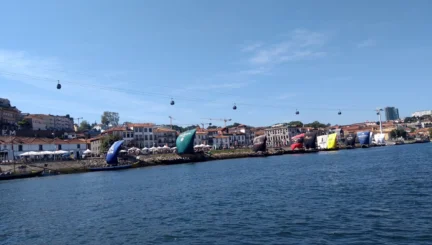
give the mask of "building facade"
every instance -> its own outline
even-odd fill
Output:
[[[157,146],[162,147],[166,145],[169,147],[175,147],[176,145],[176,141],[177,133],[175,130],[167,128],[163,128],[162,127],[154,129],[154,133],[156,140],[155,139],[156,145]]]
[[[280,126],[275,126],[270,128],[266,128],[265,130],[265,134],[267,137],[267,147],[283,147],[291,145],[291,138],[299,134],[304,133],[304,129],[303,131],[302,128],[283,126],[278,125]]]
[[[211,143],[209,141],[209,134],[207,130],[206,130],[201,129],[197,131],[196,134],[194,141],[194,145],[198,145],[202,144],[207,145],[211,145]]]
[[[418,111],[413,113],[412,116],[413,117],[420,117],[428,115],[432,115],[432,110],[425,110],[423,111]]]
[[[73,118],[66,116],[49,115],[43,114],[30,114],[26,116],[25,115],[24,119],[29,121],[32,129],[35,130],[57,130],[74,131],[74,127]]]
[[[226,148],[230,148],[230,143],[229,136],[219,135],[213,137],[213,148],[220,149]]]
[[[21,113],[16,107],[12,106],[9,100],[4,98],[0,98],[0,127],[1,129],[6,128],[11,128],[7,126],[16,126],[20,118],[21,114]]]
[[[146,147],[148,148],[152,147],[156,145],[156,138],[154,133],[155,125],[152,123],[132,123],[127,125],[127,127],[131,129],[133,131],[134,135],[134,139],[136,147],[142,148]]]
[[[101,152],[102,136],[97,136],[99,137],[92,138],[88,141],[90,141],[90,149],[94,155],[99,155],[103,152]]]
[[[86,140],[78,139],[70,139],[64,140],[56,138],[55,139],[47,138],[21,137],[6,137],[0,136],[0,150],[2,153],[2,158],[6,160],[13,160],[18,158],[22,154],[26,152],[32,151],[36,152],[45,151],[53,151],[62,150],[67,151],[76,156],[80,157],[87,148],[87,144]]]
[[[398,108],[392,107],[386,107],[384,108],[386,119],[387,121],[394,120],[396,120],[400,118],[399,116],[399,112]]]

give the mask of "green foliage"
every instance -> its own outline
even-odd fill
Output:
[[[91,129],[91,127],[89,123],[85,120],[83,120],[80,124],[78,128],[78,131],[83,131]]]
[[[323,128],[330,126],[330,124],[325,124],[319,122],[319,121],[315,121],[313,122],[308,124],[304,124],[305,127],[313,127],[314,129]]]
[[[296,127],[303,127],[303,123],[300,121],[292,121],[286,124],[289,126]]]
[[[216,129],[218,127],[213,125],[212,126],[208,126],[208,129]]]
[[[113,143],[119,140],[121,140],[121,138],[120,136],[108,135],[101,139],[101,146],[100,151],[104,153],[106,153]]]
[[[429,130],[429,136],[432,137],[432,128],[429,128],[428,132]]]
[[[410,133],[413,133],[417,130],[415,128],[411,128],[410,131]]]
[[[416,117],[407,117],[404,119],[404,123],[411,123],[419,121],[418,120],[418,118]]]
[[[21,128],[25,129],[29,129],[31,125],[29,120],[25,119],[24,119],[20,121],[19,120],[18,124]]]
[[[401,137],[405,139],[406,139],[407,135],[407,132],[403,129],[395,129],[390,132],[390,137],[393,138],[397,138]]]
[[[120,125],[119,124],[120,116],[119,118],[119,113],[115,112],[113,112],[105,111],[101,117],[101,123],[105,125],[113,124],[111,125],[116,126]]]
[[[232,124],[227,126],[227,128],[230,128],[237,127],[242,124],[236,122]]]

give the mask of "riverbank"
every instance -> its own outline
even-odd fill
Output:
[[[241,158],[260,157],[265,157],[289,154],[310,154],[320,152],[317,150],[312,151],[298,150],[292,150],[288,148],[271,148],[266,152],[260,152],[256,153],[249,149],[214,150],[207,153],[200,153],[181,156],[173,153],[167,154],[141,155],[137,157],[131,156],[127,159],[123,160],[125,164],[131,164],[133,168],[147,167],[161,165],[169,165],[210,161]],[[105,158],[93,158],[89,159],[76,161],[44,162],[21,164],[26,166],[25,171],[33,171],[44,170],[51,175],[54,174],[68,174],[89,172],[91,168],[97,168],[106,166]],[[2,171],[13,171],[14,165],[0,165]],[[344,146],[334,150],[345,150]],[[408,144],[414,144],[418,142],[409,142]],[[18,163],[15,167],[18,169]]]

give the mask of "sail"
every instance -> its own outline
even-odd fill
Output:
[[[373,132],[370,132],[369,139],[369,144],[372,144],[373,138],[374,134],[373,136]]]
[[[345,142],[347,146],[351,146],[354,147],[355,145],[355,143],[356,135],[352,133],[351,133],[347,135],[345,140],[346,140]]]
[[[124,140],[119,140],[121,141],[117,141],[112,144],[107,153],[106,160],[107,163],[110,164],[117,164],[118,162],[118,161],[117,157],[121,149],[121,147],[124,142]]]
[[[314,149],[316,148],[317,134],[316,132],[308,132],[305,134],[304,143],[304,147],[307,149]]]
[[[303,144],[305,135],[304,133],[297,135],[293,137],[292,138],[291,150],[299,149],[303,148]]]
[[[194,142],[196,131],[196,129],[192,129],[182,133],[182,134],[179,135],[176,141],[177,152],[180,154],[193,154],[194,152]]]
[[[385,135],[380,133],[379,134],[375,134],[374,137],[375,143],[379,145],[384,145],[385,143]]]
[[[253,143],[253,151],[255,152],[262,151],[266,151],[266,142],[267,138],[266,135],[262,135],[254,138]]]
[[[369,145],[370,143],[370,133],[372,132],[366,131],[362,132],[357,132],[357,137],[359,141],[360,144],[363,145]]]
[[[332,133],[334,134],[329,134],[327,140],[327,149],[336,149],[337,147],[337,133]]]
[[[318,148],[321,149],[327,149],[327,143],[328,135],[320,135],[322,136],[318,136],[317,139]]]

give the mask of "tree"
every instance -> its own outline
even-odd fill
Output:
[[[393,138],[400,138],[398,137],[406,138],[407,136],[407,132],[403,129],[395,129],[390,132],[390,137]]]
[[[81,122],[78,128],[78,131],[83,131],[91,129],[91,127],[89,123],[85,120],[81,121]]]
[[[406,117],[404,120],[405,123],[411,123],[419,121],[418,120],[418,118],[414,117]]]
[[[121,140],[121,137],[116,135],[107,135],[101,139],[101,146],[100,151],[104,153],[106,153],[113,143],[119,140]]]
[[[216,129],[218,127],[214,125],[210,125],[212,126],[208,126],[208,129]]]
[[[25,119],[24,119],[20,121],[19,120],[18,125],[21,127],[19,128],[25,129],[29,129],[31,128],[31,124],[29,120]]]
[[[432,137],[432,128],[429,128],[428,132],[429,130],[429,136]]]
[[[330,124],[325,124],[318,122],[320,121],[315,121],[313,122],[308,124],[304,124],[305,127],[311,127],[315,129],[328,127],[327,126]]]
[[[115,112],[113,112],[105,111],[101,117],[101,123],[105,125],[109,125],[110,124],[114,126],[118,126],[119,124],[120,116],[119,118],[119,113]]]
[[[227,126],[227,128],[230,128],[237,127],[242,124],[236,122],[232,124]]]
[[[410,131],[410,133],[413,133],[417,130],[415,128],[411,128]]]
[[[292,121],[287,124],[288,126],[299,127],[303,127],[303,123],[300,121]]]

